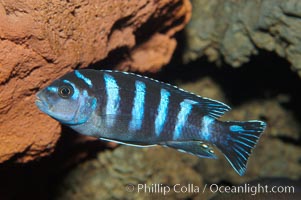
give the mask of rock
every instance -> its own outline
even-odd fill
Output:
[[[285,1],[277,0],[244,1],[218,0],[192,0],[193,8],[193,12],[192,19],[186,29],[187,41],[184,57],[185,62],[191,61],[203,56],[207,57],[209,61],[219,63],[224,61],[234,67],[238,67],[249,61],[250,57],[259,53],[261,50],[273,52],[290,62],[293,70],[298,72],[301,77],[301,40],[299,36],[301,33],[301,2],[297,0],[289,0]]]
[[[5,0],[0,2],[0,46],[1,50],[0,61],[0,162],[6,161],[15,155],[14,160],[18,162],[25,162],[50,153],[59,137],[61,130],[59,124],[40,112],[34,105],[35,93],[51,81],[56,78],[75,68],[81,68],[101,61],[113,59],[114,67],[125,70],[129,69],[139,71],[158,71],[164,64],[168,63],[176,45],[176,41],[172,38],[177,31],[181,30],[190,18],[190,0],[178,0],[148,1],[144,0],[122,1],[111,0],[97,1],[58,1],[15,1]],[[117,51],[119,56],[115,56]]]
[[[93,200],[102,199],[156,199],[162,197],[163,193],[163,188],[167,186],[171,188],[178,184],[186,187],[189,183],[202,189],[203,185],[201,176],[194,171],[191,167],[197,162],[197,158],[189,155],[178,152],[174,150],[161,147],[147,148],[136,148],[125,146],[121,146],[112,151],[108,151],[98,154],[97,159],[81,164],[67,176],[62,185],[58,185],[59,191],[58,196],[54,199],[79,199],[89,199]],[[195,192],[177,193],[172,190],[164,195],[168,199],[185,199],[200,198],[202,192]],[[153,192],[145,187],[146,191],[137,187],[141,184],[143,187],[145,183],[149,188],[153,187]],[[156,183],[162,190],[158,189],[154,191]]]
[[[149,40],[149,41],[144,43],[143,45],[139,46],[132,51],[132,55],[130,60],[125,60],[119,68],[122,70],[126,70],[129,69],[137,71],[138,70],[144,72],[148,71],[149,72],[155,72],[159,70],[162,66],[168,64],[175,49],[176,45],[176,40],[174,39],[170,39],[170,37],[165,35],[159,34],[154,34]],[[142,69],[141,66],[145,66]],[[147,65],[144,64],[147,63]]]
[[[200,159],[194,156],[178,152],[172,149],[160,147],[142,148],[137,148],[125,146],[121,146],[113,150],[99,153],[97,159],[84,162],[70,172],[61,184],[57,185],[59,191],[56,199],[76,199],[80,200],[85,199],[143,199],[158,198],[162,197],[163,192],[151,192],[147,189],[142,189],[138,191],[137,186],[146,184],[151,189],[156,184],[162,188],[165,186],[172,188],[178,183],[182,186],[193,185],[201,189],[199,192],[178,192],[171,191],[165,195],[165,199],[207,199],[215,194],[210,189],[211,184],[222,185],[223,181],[232,185],[241,184],[255,179],[259,177],[288,177],[294,179],[300,179],[300,175],[301,165],[299,164],[301,149],[293,145],[284,143],[277,139],[272,139],[265,135],[253,153],[249,161],[247,172],[244,176],[237,175],[226,160],[223,155],[218,154],[219,159],[215,160],[207,159]],[[203,193],[203,190],[206,183],[207,185]]]

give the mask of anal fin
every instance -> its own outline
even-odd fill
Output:
[[[214,152],[211,146],[208,144],[201,141],[167,141],[166,143],[165,141],[162,145],[176,149],[181,152],[183,152],[198,156],[198,157],[207,158],[211,158],[216,159],[217,157]]]
[[[144,144],[133,142],[129,142],[116,140],[104,138],[100,138],[101,140],[109,142],[113,142],[119,144],[130,146],[137,147],[143,147],[141,148],[147,147],[156,146],[156,144]]]

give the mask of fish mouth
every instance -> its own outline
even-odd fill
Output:
[[[47,111],[49,108],[49,107],[46,102],[44,98],[40,96],[39,97],[39,92],[36,96],[36,98],[35,103],[38,108],[43,112],[47,113]]]
[[[35,101],[35,104],[40,108],[44,106],[44,105],[43,101],[39,98],[38,97]]]

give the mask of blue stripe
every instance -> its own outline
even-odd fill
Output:
[[[163,89],[161,89],[160,95],[160,102],[157,111],[157,115],[155,121],[155,130],[156,136],[159,136],[161,133],[163,129],[164,125],[166,121],[166,119],[168,112],[169,98],[170,94],[167,90]]]
[[[246,162],[247,160],[247,159],[239,150],[234,147],[235,148],[233,148],[235,152],[239,154]]]
[[[239,140],[234,139],[233,141],[241,144],[252,149],[253,147]]]
[[[119,92],[119,88],[116,81],[113,76],[112,76],[108,74],[104,74],[105,86],[107,96],[106,111],[106,115],[117,115],[118,113],[119,106],[120,100]],[[111,118],[108,117],[106,122],[109,127],[113,126],[115,122],[115,117],[111,117]]]
[[[240,175],[242,175],[244,171],[236,160],[235,159],[232,163],[231,159],[227,158],[229,157],[225,155],[225,156],[227,160],[236,172]],[[237,166],[240,168],[237,168],[234,164],[236,163],[240,166]]]
[[[242,132],[246,130],[242,127],[238,125],[233,125],[231,126],[230,127],[230,131],[235,132],[240,132],[241,131]]]
[[[247,154],[248,155],[250,155],[248,151],[247,151],[239,145],[237,144],[236,143],[235,148],[237,148],[241,151]]]
[[[73,88],[74,92],[71,98],[73,99],[77,99],[78,98],[80,93],[76,86],[75,85],[75,84],[67,80],[63,80],[64,83],[70,84]]]
[[[258,136],[256,135],[244,133],[241,133],[241,135],[246,136],[253,137],[257,139],[258,139]]]
[[[56,93],[58,92],[58,88],[53,86],[48,86],[47,88],[47,92],[48,91]]]
[[[211,136],[211,126],[214,121],[214,118],[212,118],[208,116],[204,116],[202,119],[202,127],[200,133],[201,139],[202,137],[205,141],[209,141]]]
[[[90,88],[92,88],[93,85],[91,80],[90,79],[86,77],[78,71],[76,69],[75,72],[76,77],[84,81],[89,87]]]
[[[97,106],[97,101],[95,97],[92,102],[91,109],[91,110],[95,110],[95,109]]]
[[[174,131],[173,135],[173,139],[175,140],[179,138],[180,138],[182,130],[184,126],[191,111],[192,107],[191,100],[186,99],[180,103],[181,108],[177,116],[177,120]]]
[[[256,144],[256,141],[254,141],[244,137],[238,136],[240,138],[251,143]]]
[[[145,88],[145,83],[144,83],[140,81],[136,81],[135,84],[135,94],[133,106],[132,111],[132,116],[131,120],[129,124],[129,129],[132,131],[136,131],[140,129],[141,129],[142,124],[144,116],[144,112],[145,96],[146,93]]]
[[[84,90],[83,89],[82,94],[79,99],[79,104],[80,102],[79,110],[80,108],[79,112],[76,113],[79,114],[74,116],[74,120],[77,121],[78,124],[82,124],[82,123],[86,122],[89,117],[90,116],[86,114],[85,110],[85,106],[90,106],[88,107],[92,106],[90,104],[83,106],[84,103],[85,105],[85,99],[89,98],[88,97],[88,94],[86,90]]]
[[[243,168],[244,163],[243,165],[244,162],[242,161],[240,157],[237,157],[237,161],[239,162],[236,162],[237,164],[241,169],[239,169],[240,173],[242,168],[243,170],[244,166]]]

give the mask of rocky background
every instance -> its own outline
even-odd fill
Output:
[[[192,19],[186,30],[187,38],[187,47],[183,57],[186,62],[205,56],[212,62],[219,64],[224,62],[234,67],[238,67],[249,61],[251,56],[259,54],[263,50],[272,52],[285,59],[291,64],[292,69],[301,76],[301,42],[300,38],[301,30],[301,5],[299,0],[258,0],[254,1],[244,0],[191,0],[193,7],[193,12]]]
[[[126,185],[144,183],[150,185],[156,183],[172,186],[178,183],[182,185],[193,184],[201,188],[207,184],[232,185],[241,184],[252,180],[261,181],[263,177],[285,177],[292,181],[301,179],[301,129],[300,125],[301,117],[300,94],[301,88],[299,56],[300,12],[301,4],[296,0],[280,1],[216,0],[192,0],[192,19],[186,27],[191,15],[191,6],[188,0],[119,1],[109,0],[88,2],[89,1],[27,1],[23,3],[12,1],[1,1],[0,6],[0,43],[1,47],[0,62],[0,163],[0,199],[146,199],[161,198],[163,195],[132,192],[126,190]],[[222,101],[230,105],[232,109],[221,120],[239,120],[260,119],[268,122],[268,127],[250,158],[246,174],[241,177],[236,174],[220,153],[218,160],[201,159],[166,148],[158,147],[143,149],[116,145],[81,136],[56,122],[38,111],[34,104],[34,94],[41,88],[57,77],[76,68],[87,66],[98,69],[113,67],[122,70],[137,71],[166,82],[172,83],[197,94]],[[202,193],[167,193],[165,199],[207,199],[215,196],[207,189]]]
[[[49,154],[53,151],[61,132],[61,125],[40,113],[34,103],[36,92],[56,78],[76,68],[85,67],[100,62],[98,66],[107,67],[114,67],[123,70],[142,71],[158,71],[161,67],[169,62],[177,43],[174,37],[175,33],[183,28],[190,18],[191,8],[189,0],[154,0],[150,1],[144,0],[121,1],[117,0],[92,1],[82,0],[63,1],[59,0],[49,1],[34,0],[30,1],[15,1],[5,0],[0,3],[0,88],[0,162],[12,159],[18,162],[26,162]]]

